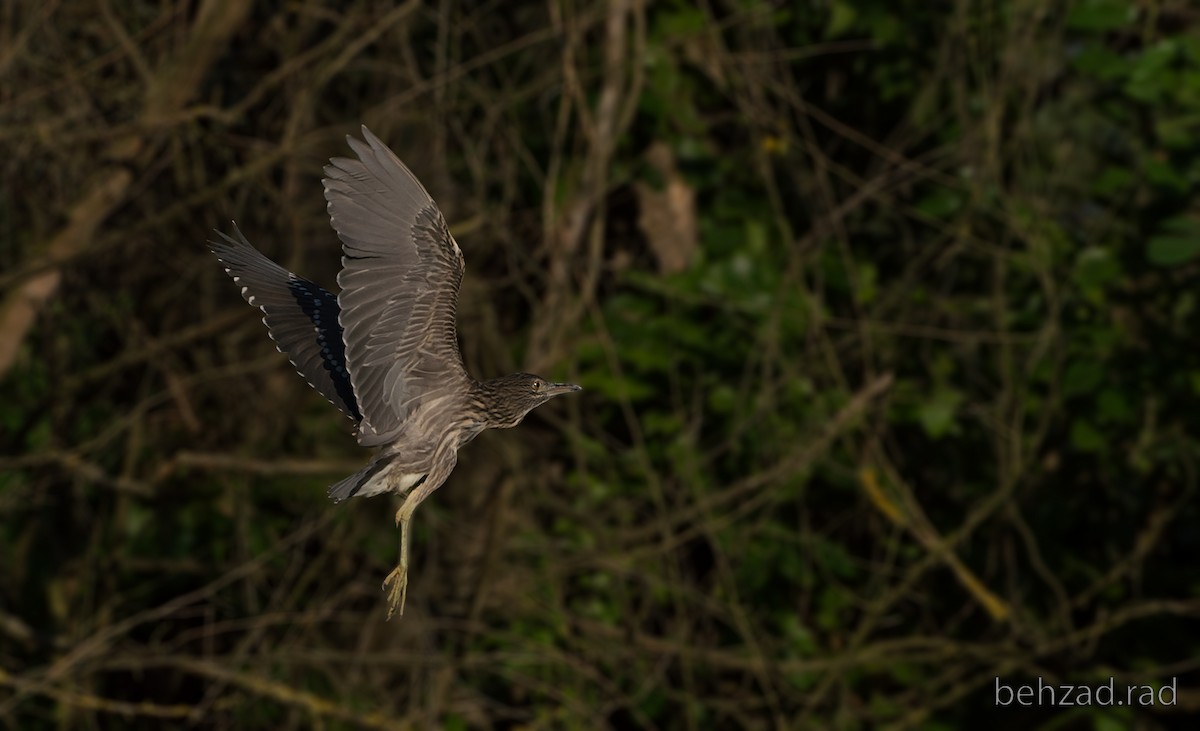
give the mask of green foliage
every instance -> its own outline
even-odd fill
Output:
[[[1137,18],[1136,7],[1128,0],[1083,0],[1072,6],[1067,16],[1067,26],[1080,31],[1099,32],[1114,31],[1132,24]]]
[[[1156,233],[1149,241],[1147,256],[1151,263],[1166,267],[1178,266],[1192,260],[1200,250],[1200,223],[1189,218],[1172,218],[1163,222]]]
[[[1144,708],[996,710],[988,693],[996,678],[1097,684],[1111,675],[1150,685],[1186,668],[1197,654],[1196,417],[1200,387],[1196,291],[1200,243],[1200,26],[1181,6],[1118,0],[992,3],[854,0],[793,4],[753,0],[713,5],[668,0],[634,6],[621,53],[608,54],[610,5],[515,3],[500,20],[454,4],[386,17],[386,4],[256,6],[181,110],[146,122],[144,77],[171,58],[191,15],[163,24],[158,6],[56,11],[13,56],[3,126],[15,140],[1,212],[14,230],[0,278],[9,289],[58,261],[27,242],[51,241],[96,173],[132,166],[136,189],[106,216],[88,249],[67,256],[60,286],[0,386],[0,633],[0,700],[19,728],[100,727],[185,707],[200,725],[270,728],[401,726],[593,728],[1124,728],[1161,722]],[[344,421],[294,378],[206,253],[196,223],[237,216],[256,243],[332,277],[336,256],[316,183],[320,166],[357,122],[369,121],[415,169],[445,209],[470,266],[460,310],[464,354],[478,377],[536,360],[586,386],[584,395],[465,448],[454,478],[417,513],[409,615],[383,625],[379,584],[397,556],[388,498],[328,506],[323,488],[362,460]],[[110,166],[118,142],[145,129],[138,158]],[[62,20],[83,25],[90,45],[67,41]]]

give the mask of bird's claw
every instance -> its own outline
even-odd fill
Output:
[[[408,579],[406,566],[397,566],[385,579],[382,589],[388,590],[389,608],[387,617],[388,621],[398,609],[400,615],[403,615]]]

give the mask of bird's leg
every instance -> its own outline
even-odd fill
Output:
[[[435,489],[440,486],[440,482],[422,481],[404,500],[397,512],[395,518],[400,530],[400,558],[398,566],[388,575],[384,582],[384,588],[388,590],[389,603],[388,620],[397,610],[402,617],[407,590],[410,534],[412,515],[419,504]]]
[[[402,617],[406,595],[408,576],[409,530],[413,510],[415,505],[409,508],[413,496],[409,496],[402,504],[396,514],[396,522],[400,529],[401,541],[399,565],[387,576],[383,585],[386,590],[390,584],[388,620],[398,610]]]

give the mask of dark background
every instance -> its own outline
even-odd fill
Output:
[[[1200,706],[1199,348],[1200,11],[1182,0],[687,2],[239,2],[234,0],[14,2],[0,11],[0,728],[125,728],[1152,729],[1189,727]],[[398,556],[392,497],[330,504],[324,488],[366,463],[346,420],[297,377],[204,245],[234,218],[251,241],[279,262],[331,288],[340,260],[319,184],[322,166],[364,122],[409,164],[439,202],[469,262],[459,317],[467,369],[482,379],[525,368],[587,388],[467,447],[453,476],[417,513],[407,614],[388,623],[381,582]],[[1007,683],[1179,685],[1173,707],[995,708],[996,677]]]

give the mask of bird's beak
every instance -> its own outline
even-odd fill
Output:
[[[582,387],[574,384],[564,383],[552,383],[547,384],[546,393],[551,397],[568,393],[577,392],[582,390]]]

